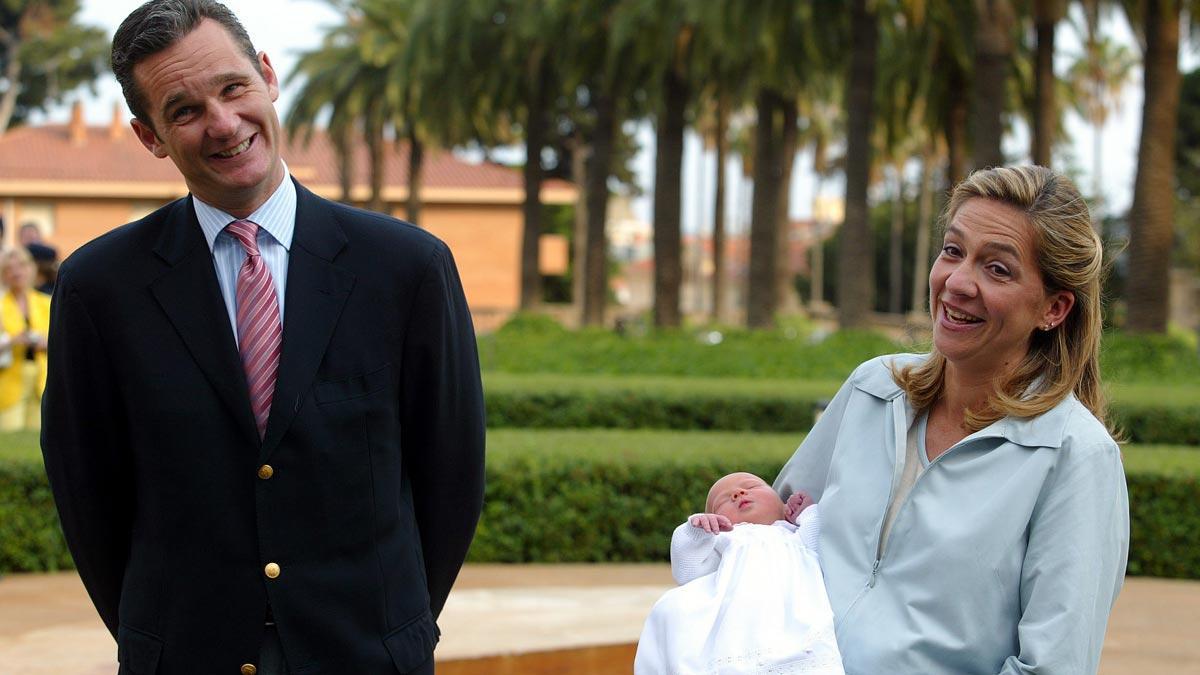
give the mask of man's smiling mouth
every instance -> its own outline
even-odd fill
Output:
[[[233,148],[221,152],[213,153],[215,157],[227,159],[238,155],[248,149],[255,136],[251,136],[241,143]]]

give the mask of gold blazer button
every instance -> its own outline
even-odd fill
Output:
[[[273,562],[266,564],[264,572],[267,577],[273,579],[278,578],[281,572],[281,569],[279,565]]]
[[[244,664],[240,667],[240,671],[242,675],[256,675],[257,669],[255,665],[247,663],[248,664]]]
[[[274,469],[269,464],[265,464],[258,468],[257,475],[261,480],[267,480],[271,478],[274,473]]]

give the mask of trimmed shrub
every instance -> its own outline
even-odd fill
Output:
[[[779,391],[776,386],[760,394],[746,391],[728,391],[712,380],[697,383],[690,391],[680,386],[648,384],[636,389],[623,387],[617,379],[600,385],[583,381],[573,384],[560,380],[539,390],[523,385],[515,378],[506,378],[499,383],[489,381],[485,389],[488,428],[580,428],[718,430],[763,432],[806,431],[812,427],[815,412],[832,397],[837,385],[830,385],[828,395],[816,395],[802,388],[795,394]],[[1200,445],[1200,406],[1114,402],[1110,407],[1111,421],[1126,434],[1130,442],[1148,444]]]
[[[670,533],[686,516],[703,508],[703,500],[713,480],[733,470],[750,471],[771,481],[801,439],[800,434],[769,434],[630,431],[500,431],[490,432],[486,498],[483,515],[469,557],[474,562],[619,562],[668,560]],[[1176,448],[1125,448],[1131,510],[1130,574],[1200,579],[1200,453]],[[40,458],[31,452],[17,452],[0,461],[0,571],[37,571],[69,569],[72,565],[62,537]]]

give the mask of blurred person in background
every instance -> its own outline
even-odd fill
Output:
[[[24,247],[13,247],[0,252],[0,278],[5,288],[0,297],[0,328],[4,329],[0,341],[0,351],[5,352],[0,358],[0,431],[35,430],[40,428],[40,403],[46,380],[46,349],[49,320],[50,296],[33,288],[35,269],[33,259]]]

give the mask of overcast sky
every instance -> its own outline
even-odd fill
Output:
[[[225,3],[239,15],[256,47],[268,54],[283,79],[292,72],[298,53],[318,46],[325,28],[339,22],[339,14],[322,0],[231,0]],[[1135,171],[1141,100],[1140,68],[1126,94],[1122,109],[1113,114],[1103,135],[1104,181],[1111,209],[1124,210],[1129,204]],[[688,144],[688,155],[685,159],[683,210],[684,228],[691,231],[711,228],[710,202],[712,158],[701,155],[698,142],[693,138]],[[1074,115],[1069,113],[1065,124],[1073,140],[1069,157],[1060,158],[1078,172],[1084,193],[1091,193],[1092,130]],[[128,13],[141,4],[139,0],[84,0],[80,21],[104,28],[110,36]],[[110,121],[114,102],[122,101],[119,88],[110,73],[98,83],[96,96],[82,94],[87,118],[96,125]],[[792,192],[792,217],[807,217],[812,200],[811,158],[800,156]],[[1063,24],[1059,29],[1057,70],[1062,73],[1070,59],[1068,52],[1079,49],[1073,29]],[[649,193],[652,188],[653,152],[641,152],[634,165]],[[1027,156],[1028,139],[1019,132],[1006,140],[1005,149],[1010,156]],[[1122,17],[1115,13],[1117,19],[1109,22],[1106,28],[1136,51]],[[739,206],[736,194],[729,204],[735,230],[748,219],[748,203]],[[65,106],[36,121],[64,122],[69,116],[69,106]],[[296,86],[283,88],[278,105],[281,115],[289,106]],[[1186,46],[1180,58],[1187,69],[1198,61]],[[653,135],[647,125],[638,135],[643,144],[653,146]],[[636,204],[636,213],[649,220],[648,199]],[[841,186],[827,181],[823,193],[836,195]]]

